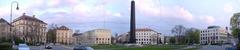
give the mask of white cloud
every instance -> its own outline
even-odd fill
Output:
[[[113,16],[120,17],[123,15],[120,13],[114,13]]]
[[[202,21],[206,22],[208,25],[212,25],[215,21],[215,18],[212,16],[202,16],[200,17],[201,21]]]
[[[175,5],[177,6],[163,6],[158,3],[158,0],[137,0],[136,3],[137,12],[138,11],[140,11],[140,13],[150,16],[155,16],[164,17],[168,17],[181,19],[189,21],[192,21],[194,18],[192,14],[188,10],[181,6]]]
[[[0,13],[1,11],[0,15],[1,19],[4,15],[10,14],[7,12],[10,12],[6,10],[10,10],[5,8],[0,8]]]
[[[233,12],[233,8],[232,4],[227,3],[226,5],[225,3],[223,10],[226,12]]]
[[[61,0],[49,0],[47,4],[47,5],[51,7],[51,6],[55,6],[60,4]]]

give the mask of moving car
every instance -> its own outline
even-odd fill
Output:
[[[52,49],[52,46],[48,45],[44,47],[46,48],[44,49]]]
[[[19,44],[18,46],[18,50],[30,50],[29,46],[26,44]]]

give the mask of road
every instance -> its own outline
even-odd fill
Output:
[[[226,50],[226,48],[232,47],[229,45],[220,45],[222,46],[218,45],[205,45],[203,46],[199,49],[197,50]]]
[[[51,49],[45,49],[44,46],[30,46],[30,50],[74,50],[72,48],[64,46],[53,46],[53,48]]]

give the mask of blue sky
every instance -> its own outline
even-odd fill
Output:
[[[82,32],[86,32],[84,31],[100,28],[104,28],[111,29],[113,34],[118,33],[124,33],[128,31],[129,31],[130,7],[130,1],[132,0],[1,0],[0,3],[0,17],[9,20],[10,6],[11,2],[14,1],[18,1],[19,3],[20,10],[13,10],[14,18],[16,18],[20,16],[24,13],[25,13],[30,16],[34,15],[38,18],[44,21],[50,25],[51,24],[65,25],[73,29],[74,30],[79,30]],[[176,25],[182,25],[189,28],[192,27],[203,29],[207,27],[207,26],[214,25],[223,26],[221,27],[229,26],[229,22],[230,18],[233,14],[234,13],[236,13],[240,11],[240,0],[135,0],[136,2],[136,16],[137,28],[150,28],[155,30],[166,35],[170,35],[170,30]]]

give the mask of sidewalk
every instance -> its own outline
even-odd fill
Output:
[[[71,46],[61,45],[59,45],[65,48],[72,49],[75,47]]]

